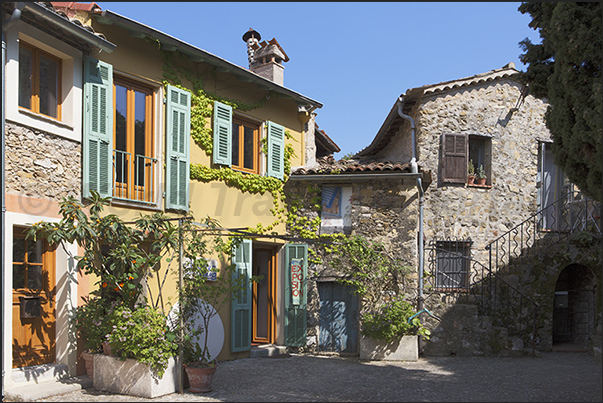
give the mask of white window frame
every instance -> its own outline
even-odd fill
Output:
[[[6,120],[78,142],[82,141],[82,103],[83,93],[82,89],[83,77],[82,52],[52,36],[45,33],[19,20],[6,34],[6,62],[5,72],[6,76],[5,85],[5,116]],[[59,120],[18,107],[19,85],[19,43],[20,39],[60,59],[62,66],[60,79],[61,83],[61,119]]]

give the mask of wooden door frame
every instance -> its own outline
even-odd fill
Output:
[[[268,322],[268,337],[257,337],[257,291],[258,283],[252,283],[252,333],[251,338],[252,344],[272,344],[276,342],[277,316],[277,278],[278,273],[277,256],[275,248],[263,245],[259,245],[253,248],[252,256],[256,257],[256,251],[267,251],[269,254],[269,264],[268,271],[269,275],[268,282],[268,309],[269,313]]]

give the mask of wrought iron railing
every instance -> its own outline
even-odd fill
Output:
[[[480,315],[490,316],[493,325],[506,327],[509,335],[519,337],[526,343],[530,344],[533,353],[536,339],[538,303],[523,292],[516,276],[510,275],[512,266],[523,263],[525,259],[537,256],[546,248],[567,241],[569,246],[570,234],[579,231],[585,231],[601,233],[600,221],[601,215],[601,205],[588,198],[579,191],[570,190],[567,194],[547,206],[491,242],[486,247],[489,260],[487,266],[472,258],[470,250],[471,240],[443,239],[432,240],[428,246],[429,259],[428,274],[424,278],[424,288],[427,293],[453,295],[470,303],[476,303]]]
[[[157,159],[140,155],[137,155],[133,158],[131,153],[118,150],[114,150],[113,165],[113,198],[130,201],[142,202],[153,205],[156,201],[156,172]]]
[[[491,242],[485,247],[489,254],[489,266],[494,270],[519,264],[527,258],[537,256],[543,249],[570,239],[570,235],[577,231],[601,232],[600,224],[601,206],[578,191],[571,190],[562,197],[547,206]]]

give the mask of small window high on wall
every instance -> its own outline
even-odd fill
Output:
[[[322,199],[321,212],[321,233],[340,233],[351,234],[351,205],[352,187],[336,186],[323,186],[321,194]]]
[[[441,143],[440,166],[440,183],[454,183],[463,184],[468,183],[469,175],[468,169],[470,160],[472,162],[475,169],[476,174],[482,169],[486,179],[485,185],[492,185],[491,152],[491,137],[475,134],[463,134],[447,133],[442,135]]]
[[[19,106],[33,112],[42,114],[56,119],[61,121],[61,96],[60,92],[61,60],[37,48],[20,40],[19,49]]]

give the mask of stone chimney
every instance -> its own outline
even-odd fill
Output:
[[[284,67],[281,63],[289,61],[289,58],[274,38],[268,42],[264,41],[260,43],[261,37],[258,32],[251,28],[243,35],[242,39],[247,43],[247,49],[249,65],[250,70],[259,75],[280,85],[284,85]]]

